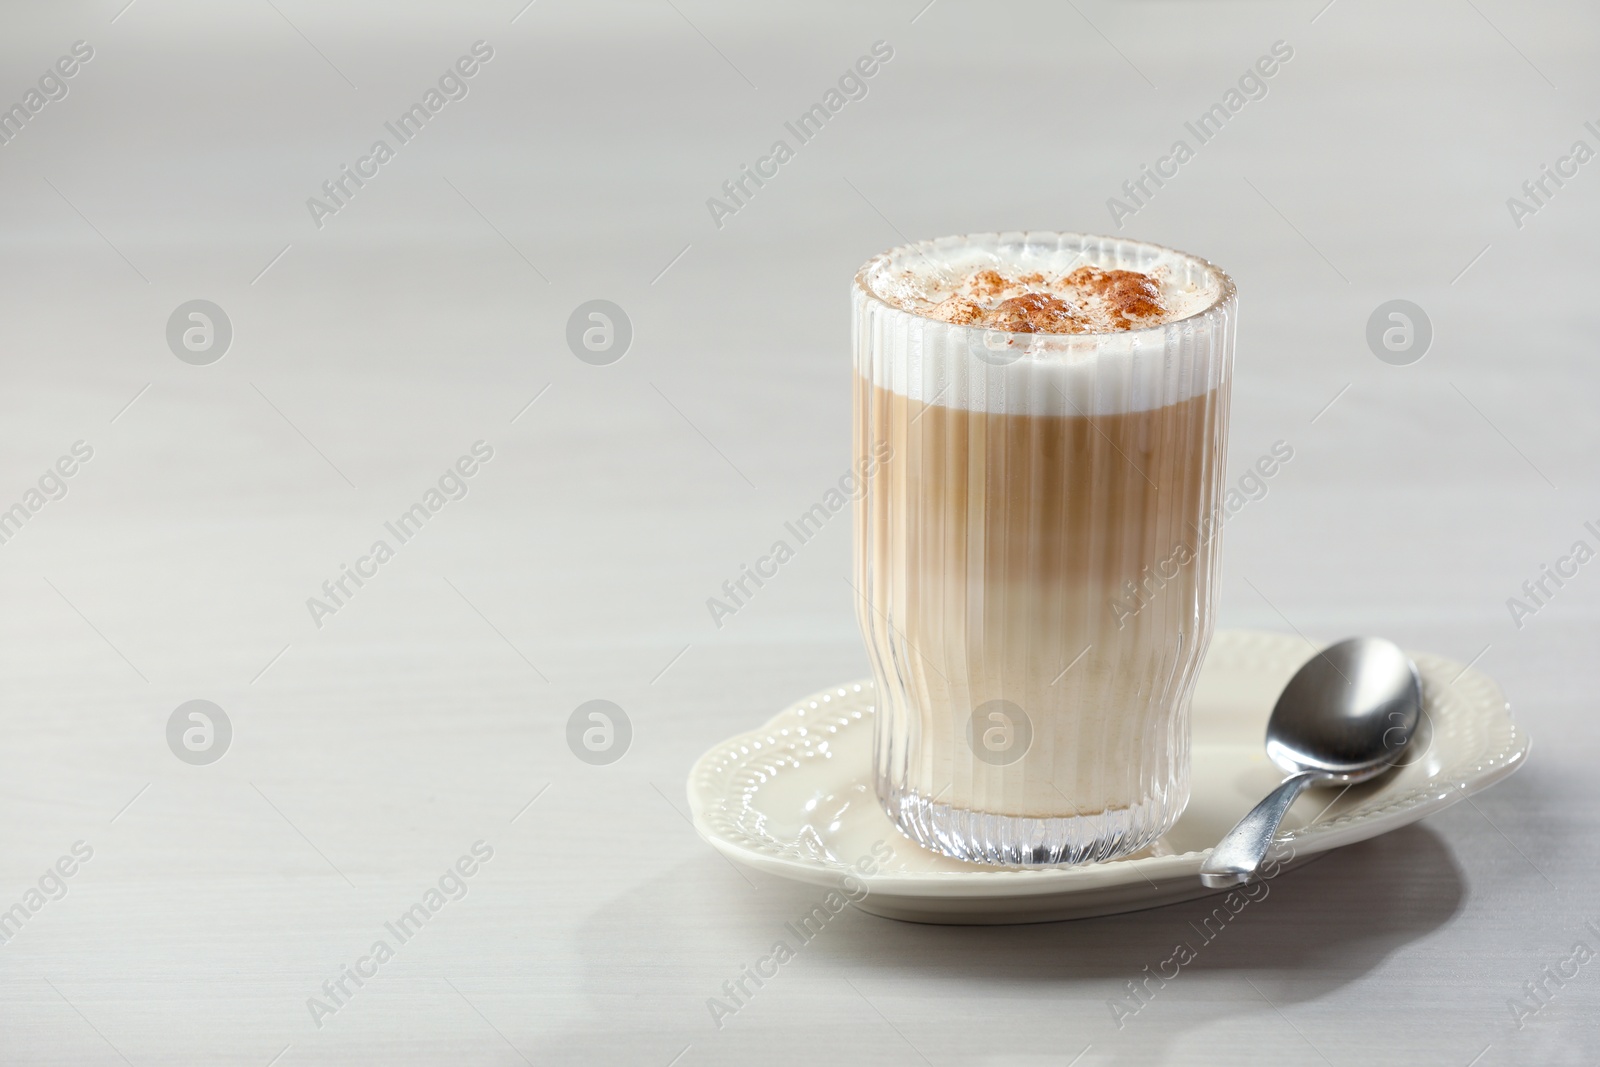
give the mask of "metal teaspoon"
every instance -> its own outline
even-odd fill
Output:
[[[1399,758],[1414,731],[1421,713],[1421,684],[1415,665],[1396,644],[1380,638],[1352,638],[1327,647],[1299,669],[1278,698],[1267,727],[1266,748],[1269,758],[1289,776],[1238,823],[1215,847],[1200,870],[1202,883],[1217,889],[1248,881],[1259,868],[1288,809],[1303,790],[1313,784],[1358,783],[1382,773]]]

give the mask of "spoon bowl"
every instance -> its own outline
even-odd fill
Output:
[[[1288,683],[1276,704],[1268,725],[1266,743],[1268,757],[1288,774],[1314,770],[1337,782],[1362,781],[1384,771],[1401,753],[1420,719],[1421,699],[1420,679],[1413,663],[1397,645],[1381,638],[1353,638],[1330,646],[1307,662]]]

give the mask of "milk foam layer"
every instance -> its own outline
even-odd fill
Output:
[[[1227,371],[1219,357],[1232,330],[1235,311],[1233,283],[1220,270],[1200,259],[1150,244],[1083,235],[1034,232],[972,235],[940,239],[897,248],[868,261],[855,278],[856,328],[894,341],[855,349],[874,353],[856,369],[880,387],[927,404],[1004,414],[1101,416],[1162,408],[1214,389]],[[1112,270],[1145,274],[1158,299],[1149,307],[1107,301],[1088,284]],[[1001,305],[1020,296],[1050,298],[1071,310],[1032,315],[1034,322],[1075,332],[994,328]],[[976,303],[985,314],[969,324],[958,321],[971,315],[951,308],[958,302]]]

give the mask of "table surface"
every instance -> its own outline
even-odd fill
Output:
[[[24,106],[0,147],[6,388],[0,399],[0,510],[19,505],[0,550],[0,801],[1,1061],[9,1064],[872,1063],[1590,1063],[1600,1036],[1599,780],[1592,770],[1600,531],[1594,241],[1600,219],[1600,13],[1580,3],[1013,4],[737,5],[695,0],[409,5],[110,1],[8,8],[0,17],[1,100]],[[706,603],[848,467],[848,280],[860,261],[903,238],[1006,228],[1116,229],[1201,253],[1229,269],[1242,292],[1229,478],[1282,440],[1294,457],[1227,526],[1220,624],[1327,635],[1377,633],[1478,666],[1500,681],[1535,746],[1529,767],[1478,799],[1299,870],[1132,1015],[1111,1009],[1209,906],[1199,902],[1113,918],[1016,928],[926,928],[848,912],[719,1028],[707,1005],[816,893],[724,862],[691,829],[682,784],[696,755],[805,693],[867,672],[851,606],[849,531],[835,523],[719,627]],[[1368,348],[1368,317],[1394,298],[1420,305],[1433,331],[1424,359],[1394,366]],[[584,363],[566,343],[569,316],[595,298],[623,308],[633,336],[620,362]],[[568,746],[569,717],[596,698],[624,708],[633,732],[623,759],[591,766]],[[212,301],[232,328],[220,360],[221,333],[170,346],[167,325],[190,300]],[[193,699],[222,708],[232,735],[180,740]],[[441,483],[454,496],[404,539],[386,530]],[[383,938],[394,950],[361,985],[322,992]],[[439,910],[402,941],[388,928],[443,883]],[[784,124],[836,100],[828,122],[801,143]],[[749,164],[770,172],[731,204],[721,188]],[[877,41],[890,58],[828,97]],[[1190,126],[1220,103],[1228,120],[1201,142]],[[1146,164],[1170,175],[1130,198]],[[423,128],[390,131],[420,101]],[[759,165],[782,138],[792,158]]]

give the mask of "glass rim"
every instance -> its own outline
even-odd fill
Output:
[[[1045,339],[1060,341],[1079,339],[1105,340],[1115,338],[1132,338],[1166,331],[1208,316],[1235,301],[1237,290],[1231,276],[1211,261],[1197,255],[1148,241],[1075,231],[1032,230],[1028,231],[992,231],[958,234],[907,242],[884,250],[869,258],[857,271],[852,286],[868,300],[888,311],[952,329],[978,334],[1030,339],[1030,343]],[[1212,273],[1220,284],[1216,297],[1204,307],[1186,316],[1158,325],[1122,330],[1064,333],[1037,331],[1020,332],[985,326],[951,323],[891,303],[878,294],[865,280],[870,270],[900,253],[926,254],[921,249],[941,242],[958,241],[974,246],[986,238],[1000,239],[1014,235],[1025,239],[1035,235],[1045,235],[1060,239],[1078,238],[1082,243],[1097,241],[1134,246],[1181,258]]]

